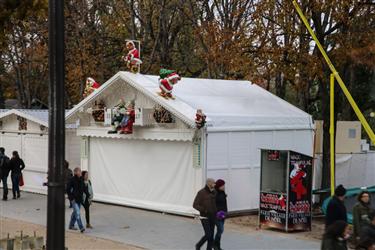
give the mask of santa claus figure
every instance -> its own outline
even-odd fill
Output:
[[[85,98],[93,92],[100,87],[100,84],[96,82],[93,78],[89,77],[86,80],[86,84],[85,89],[83,95],[84,99]]]
[[[133,41],[129,41],[126,43],[126,47],[128,51],[128,54],[125,56],[123,58],[126,64],[126,65],[131,72],[136,73],[140,71],[140,66],[142,63],[142,61],[140,59],[139,51],[137,50]]]
[[[133,124],[135,121],[135,117],[134,102],[129,102],[131,103],[128,103],[126,111],[124,116],[121,122],[120,127],[121,125],[120,134],[132,134],[133,132]]]
[[[196,126],[199,130],[200,128],[204,127],[204,126],[206,122],[206,115],[203,113],[201,109],[198,109],[196,115],[195,121],[196,125]]]
[[[304,194],[305,195],[307,192],[307,190],[303,184],[303,179],[307,176],[306,172],[303,169],[303,165],[297,164],[299,163],[294,163],[294,168],[291,173],[290,176],[291,191],[295,193],[296,195],[297,200],[301,200]]]
[[[181,80],[181,78],[174,70],[170,70],[162,69],[160,70],[159,87],[161,91],[159,94],[160,95],[165,98],[169,98],[174,99],[173,94],[172,96],[173,85],[177,84],[177,82]]]

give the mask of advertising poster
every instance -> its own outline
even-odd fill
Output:
[[[285,230],[286,224],[286,195],[281,193],[260,192],[260,209],[259,214],[260,224],[270,227]]]
[[[290,151],[289,172],[289,187],[288,226],[288,230],[311,230],[311,205],[312,169],[312,158],[292,151]]]

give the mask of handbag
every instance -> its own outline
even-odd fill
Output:
[[[24,181],[22,173],[21,174],[19,178],[19,186],[24,186]]]

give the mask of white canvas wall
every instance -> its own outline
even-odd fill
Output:
[[[224,179],[227,183],[226,187],[228,195],[228,206],[230,211],[236,211],[252,209],[257,209],[259,204],[260,168],[260,149],[284,149],[293,150],[311,156],[313,153],[313,132],[306,130],[286,130],[284,131],[255,131],[233,132],[212,132],[208,133],[207,142],[207,177],[211,177],[217,179]]]
[[[375,186],[375,152],[371,151],[366,153],[352,154],[336,154],[336,185],[342,184],[348,188],[368,186]],[[314,176],[314,188],[319,190],[321,186],[322,174],[322,155],[320,154],[316,156],[315,165],[317,170]]]
[[[151,209],[156,210],[176,213],[189,214],[193,213],[192,205],[196,190],[201,186],[202,180],[201,169],[193,168],[192,157],[192,144],[188,142],[160,141],[132,140],[96,138],[90,138],[89,170],[95,194],[95,200]]]
[[[47,193],[47,188],[42,185],[47,180],[48,164],[48,135],[44,134],[16,133],[7,133],[0,134],[0,146],[6,148],[6,153],[10,158],[13,151],[18,151],[20,157],[24,160],[26,167],[23,173],[25,185],[21,188],[22,190],[45,194]],[[80,138],[75,135],[75,132],[71,131],[66,134],[66,158],[70,163],[72,168],[80,165]],[[8,127],[9,130],[19,129],[14,127],[19,125],[14,122],[13,127]],[[10,175],[8,181],[10,188],[11,186]],[[32,122],[28,123],[32,125]]]
[[[6,149],[6,153],[10,158],[13,151],[18,151],[20,157],[24,160],[26,167],[23,172],[25,185],[20,189],[34,192],[41,193],[46,193],[46,188],[41,185],[46,181],[46,177],[48,161],[48,136],[44,135],[43,136],[32,134],[5,133],[0,135],[0,145]],[[11,186],[10,176],[8,181],[10,188]]]

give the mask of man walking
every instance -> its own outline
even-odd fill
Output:
[[[216,200],[215,181],[214,179],[208,178],[206,182],[206,186],[198,192],[193,203],[193,207],[200,212],[200,218],[205,234],[201,239],[195,246],[196,250],[199,250],[207,240],[207,250],[212,250],[213,246],[214,230],[215,226],[216,218],[215,218],[217,210],[216,205]]]
[[[0,149],[0,181],[4,182],[3,183],[3,196],[2,200],[6,201],[7,200],[8,190],[8,186],[7,181],[9,174],[10,170],[9,165],[9,159],[5,154],[5,150],[2,146]]]
[[[328,203],[326,216],[325,220],[326,228],[330,225],[334,223],[336,221],[341,220],[347,222],[347,212],[344,203],[346,193],[346,189],[342,186],[344,185],[340,185],[336,187],[334,194],[335,194]]]
[[[78,167],[74,169],[74,175],[70,180],[67,185],[67,193],[73,209],[69,226],[70,231],[71,230],[77,230],[74,226],[76,221],[82,234],[85,230],[82,223],[80,212],[80,207],[83,201],[84,183],[82,178],[81,177],[81,169]]]

